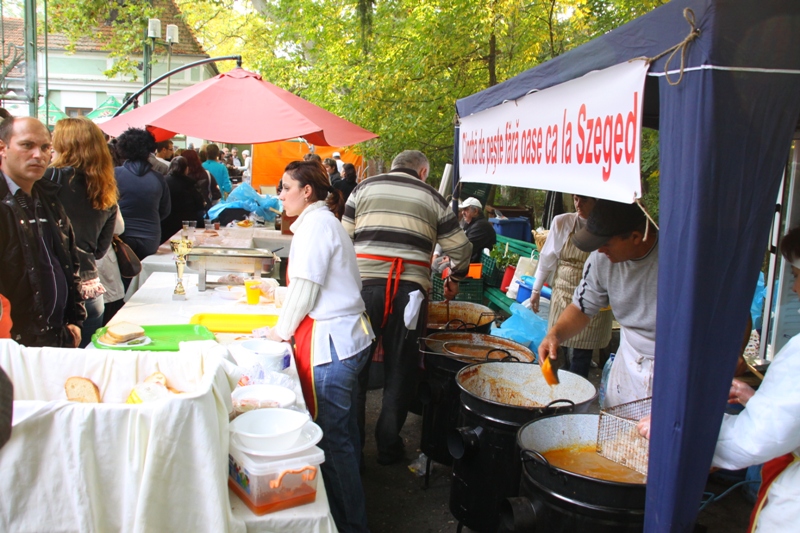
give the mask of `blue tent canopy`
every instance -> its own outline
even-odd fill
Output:
[[[660,267],[652,432],[646,510],[646,531],[692,531],[697,515],[752,298],[767,241],[783,171],[800,114],[800,2],[780,0],[675,0],[632,22],[492,88],[459,100],[455,106],[461,118],[519,97],[637,57],[653,57],[684,40],[691,28],[684,17],[684,8],[692,8],[699,34],[688,46],[684,76],[676,87],[669,84],[663,74],[668,55],[653,62],[645,86],[643,124],[660,130]],[[669,64],[670,71],[679,67],[679,57]]]

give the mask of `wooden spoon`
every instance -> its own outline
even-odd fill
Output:
[[[544,378],[547,383],[552,386],[556,385],[560,383],[557,373],[552,367],[550,357],[545,357],[543,361],[540,361],[540,367]]]

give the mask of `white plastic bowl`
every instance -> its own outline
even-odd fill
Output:
[[[241,343],[242,348],[246,349],[258,356],[260,363],[265,370],[280,371],[289,366],[289,354],[288,345],[285,343],[264,339],[254,339],[245,341]]]
[[[288,409],[276,408],[272,409],[259,409],[244,413],[230,423],[230,430],[245,447],[257,451],[278,451],[290,448],[298,439],[303,428],[311,419],[308,414]]]
[[[236,285],[232,286],[220,286],[215,288],[214,290],[216,294],[224,299],[237,300],[245,295],[245,288],[241,286]]]
[[[233,391],[232,396],[233,406],[236,411],[241,413],[262,408],[284,408],[291,407],[296,401],[296,394],[291,390],[283,386],[267,384],[258,384],[239,387]]]

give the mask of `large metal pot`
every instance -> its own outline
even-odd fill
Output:
[[[489,333],[491,324],[496,318],[495,313],[489,308],[480,304],[462,301],[450,301],[449,303],[443,302],[429,302],[427,327],[430,334],[437,331],[452,330],[480,333]]]
[[[588,380],[566,371],[559,371],[560,384],[553,387],[546,384],[538,365],[518,362],[485,362],[468,366],[458,372],[456,382],[461,392],[461,427],[451,432],[448,439],[448,447],[454,459],[450,498],[450,510],[459,523],[477,531],[495,532],[500,524],[500,509],[505,500],[518,494],[522,467],[516,448],[517,432],[522,425],[537,418],[559,412],[585,412],[597,396],[597,390]]]
[[[598,393],[596,388],[587,380],[576,374],[562,370],[558,371],[559,385],[551,386],[546,383],[538,365],[515,362],[493,362],[471,365],[459,371],[456,377],[457,384],[462,391],[461,399],[465,408],[477,412],[487,419],[520,425],[539,417],[561,411],[568,407],[569,412],[586,412]]]
[[[623,483],[599,479],[561,469],[550,464],[541,454],[550,450],[582,446],[594,446],[597,441],[599,415],[587,414],[566,414],[540,418],[525,425],[518,432],[517,441],[523,464],[523,474],[519,498],[510,498],[503,509],[503,522],[511,531],[532,532],[583,532],[587,533],[638,532],[643,529],[646,484]]]
[[[507,358],[528,363],[534,361],[534,355],[527,347],[510,340],[485,334],[457,332],[442,332],[433,334],[422,340],[425,366],[425,376],[419,387],[419,397],[422,403],[422,425],[420,449],[430,459],[445,465],[452,465],[452,457],[448,450],[447,439],[449,432],[457,427],[460,407],[460,391],[455,382],[456,373],[463,368],[478,361],[499,360]],[[426,467],[426,483],[429,469]]]

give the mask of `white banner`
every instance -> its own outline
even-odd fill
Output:
[[[566,192],[630,203],[641,196],[640,163],[640,145],[643,92],[647,66],[643,60],[623,63],[520,98],[461,119],[459,150],[460,180]]]

